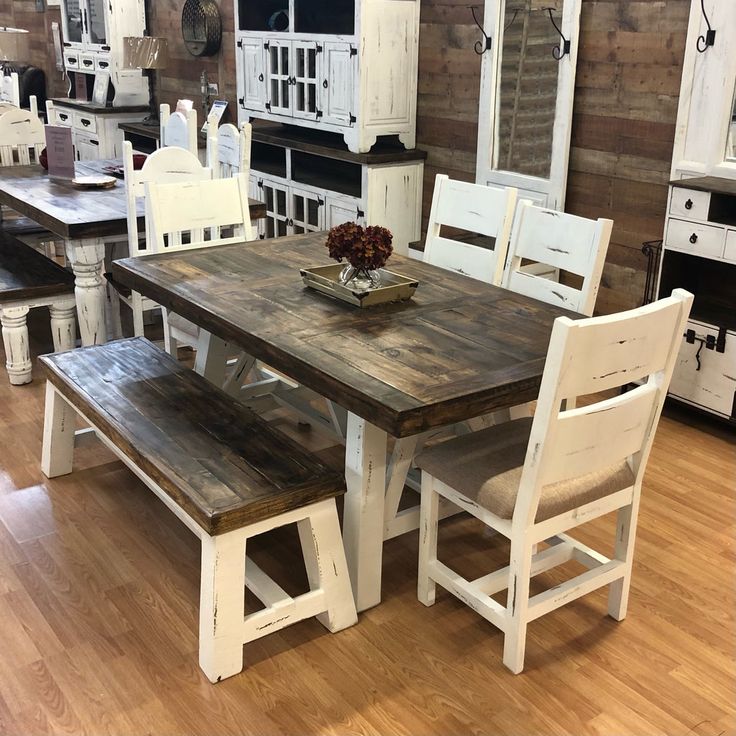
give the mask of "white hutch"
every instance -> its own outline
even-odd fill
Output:
[[[682,402],[701,408],[731,422],[736,422],[736,144],[733,139],[733,123],[736,118],[736,49],[730,41],[729,31],[736,28],[736,3],[724,3],[719,0],[705,0],[704,9],[716,34],[713,46],[704,46],[708,25],[699,0],[693,0],[691,9],[674,148],[670,190],[659,276],[659,296],[667,296],[674,287],[684,287],[696,295],[670,388],[670,394]]]
[[[78,159],[110,158],[122,155],[119,145],[118,123],[140,121],[148,112],[149,93],[147,80],[139,69],[123,69],[123,37],[128,36],[143,36],[146,27],[144,0],[62,0],[61,7],[64,67],[70,81],[70,97],[52,101],[50,122],[71,127]],[[106,99],[95,102],[83,100],[92,100],[96,83],[102,86]],[[85,86],[82,95],[78,94],[80,84]]]

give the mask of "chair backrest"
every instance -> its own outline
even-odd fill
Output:
[[[689,292],[677,289],[667,298],[640,308],[617,314],[577,320],[561,317],[554,324],[514,512],[513,524],[532,525],[541,495],[549,484],[588,476],[601,478],[603,473],[627,463],[634,492],[638,493],[693,299]],[[577,408],[561,409],[570,399],[612,390],[641,381],[633,390]]]
[[[239,173],[249,174],[252,136],[252,127],[250,123],[243,124],[239,130],[233,124],[227,123],[218,128],[215,120],[211,119],[208,128],[207,159],[209,167],[213,170],[213,178],[226,178]]]
[[[249,181],[246,175],[238,174],[231,178],[171,183],[150,182],[146,184],[146,217],[148,236],[152,251],[157,253],[233,243],[254,239],[249,212]]]
[[[0,101],[7,103],[16,107],[20,107],[20,93],[19,78],[17,72],[13,72],[8,75],[2,75],[0,78]]]
[[[192,109],[185,114],[180,112],[171,113],[169,104],[161,104],[160,109],[160,147],[180,147],[198,156],[197,131],[197,115],[196,110]]]
[[[124,177],[126,192],[129,248],[130,257],[146,254],[145,243],[140,244],[137,221],[137,199],[146,195],[145,185],[149,182],[170,183],[196,180],[198,181],[212,179],[211,169],[202,165],[197,157],[186,150],[177,147],[161,148],[149,155],[140,170],[134,170],[133,147],[129,141],[125,141],[123,147]],[[149,234],[147,230],[146,241]]]
[[[17,108],[13,108],[0,115],[0,165],[4,166],[25,165],[38,161],[41,152],[46,145],[44,125],[38,117],[31,112]]]
[[[517,192],[514,188],[496,188],[448,179],[446,175],[439,174],[436,178],[424,252],[424,261],[496,285],[501,283]],[[454,228],[496,240],[492,249],[440,235],[442,226]]]
[[[503,282],[504,287],[513,291],[590,316],[593,312],[599,288],[613,224],[611,220],[601,218],[593,220],[549,209],[537,207],[527,200],[521,200],[518,205],[513,227]],[[583,280],[580,288],[538,276],[523,268],[523,260],[530,260],[575,274]]]

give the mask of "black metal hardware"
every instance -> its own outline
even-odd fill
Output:
[[[241,39],[239,39],[236,44],[238,48],[243,48],[243,40]]]
[[[711,334],[706,336],[705,347],[710,350],[714,350],[716,345],[716,336]]]
[[[655,291],[656,287],[657,269],[658,269],[662,245],[662,240],[645,241],[642,245],[641,251],[648,258],[646,273],[646,279],[642,306],[650,303],[654,301],[656,297]]]
[[[351,112],[349,115],[349,120],[350,124],[356,123],[357,119]]]
[[[264,185],[264,183],[262,179],[259,179],[257,182],[257,187],[261,188],[262,189]]]
[[[93,145],[98,146],[100,145],[99,142],[100,141],[90,139],[88,142]]]
[[[324,89],[328,89],[329,85],[328,80],[326,79],[324,79],[322,85]]]
[[[322,53],[324,47],[318,44],[316,46],[316,53]]]
[[[358,52],[356,48],[352,45],[350,45],[350,55],[351,57],[356,56]]]
[[[67,62],[70,64],[77,64],[78,61],[76,57],[67,57]]]
[[[263,82],[264,81],[264,77],[263,73],[260,73],[258,79],[259,82]]]
[[[265,109],[269,112],[271,112],[271,104],[270,102],[266,102],[265,105]]]
[[[316,118],[319,119],[323,117],[323,111],[321,110],[316,110],[315,113]]]
[[[89,127],[91,123],[91,121],[87,119],[80,119],[80,121],[84,127]]]
[[[83,27],[84,33],[88,33],[88,24],[87,11],[83,8],[82,13]]]
[[[63,43],[64,47],[71,47],[71,43],[69,42],[65,42]]]
[[[690,210],[692,209],[693,205],[693,201],[690,199],[688,199],[685,203],[685,209]]]
[[[708,29],[704,35],[699,36],[696,42],[696,47],[700,54],[704,52],[715,43],[716,31],[712,29],[711,25],[705,10],[704,0],[701,0],[701,10]]]
[[[719,329],[718,336],[716,340],[715,348],[716,352],[721,353],[725,353],[726,343],[726,336],[727,332],[726,327],[722,326]]]
[[[325,202],[322,198],[318,197],[317,200],[318,206],[324,206]]]
[[[357,218],[364,218],[365,214],[364,211],[359,208],[357,208]]]
[[[101,50],[107,52],[111,50],[111,47],[107,45],[103,45],[102,47],[101,45]]]
[[[486,34],[484,29],[478,20],[476,14],[477,6],[470,6],[471,13],[474,21],[478,27],[483,36],[483,39],[475,41],[474,48],[477,55],[482,55],[492,48],[492,38]]]
[[[245,108],[244,97],[240,97],[239,99],[238,97],[238,103],[239,103],[241,107]]]
[[[684,337],[685,339],[688,344],[694,344],[696,336],[696,334],[694,330],[693,329],[689,329],[685,332]]]
[[[264,43],[264,48],[265,50],[269,50],[270,48],[270,41],[269,43],[268,41]]]
[[[105,69],[109,66],[109,62],[99,61],[99,67],[102,69]]]
[[[93,65],[93,61],[88,59],[85,59],[82,61],[83,65],[88,67]]]
[[[700,371],[702,366],[701,359],[701,354],[704,347],[709,350],[714,350],[719,353],[725,353],[726,331],[726,327],[720,327],[717,336],[712,334],[708,334],[704,336],[697,335],[694,329],[688,329],[683,336],[688,344],[700,343],[698,349],[695,355],[697,366],[696,371]]]
[[[556,24],[552,14],[553,10],[552,8],[547,8],[550,20],[555,29],[562,39],[562,44],[554,47],[552,51],[552,54],[555,59],[559,61],[566,55],[570,55],[571,45],[570,40],[566,39],[560,28]]]
[[[692,233],[689,239],[689,241],[692,245],[693,244],[697,243],[698,239],[698,237],[696,233]]]

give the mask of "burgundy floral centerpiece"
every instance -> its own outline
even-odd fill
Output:
[[[352,221],[332,228],[329,232],[326,244],[331,258],[339,262],[345,260],[349,263],[343,270],[340,276],[341,283],[362,290],[376,287],[380,285],[379,269],[383,268],[393,251],[392,243],[393,235],[388,229],[380,226],[368,226],[364,228]]]

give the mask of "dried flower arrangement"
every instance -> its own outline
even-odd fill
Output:
[[[363,227],[353,222],[348,222],[332,228],[329,232],[326,244],[329,251],[330,257],[340,262],[344,259],[357,271],[373,271],[381,268],[385,265],[393,251],[392,243],[393,235],[388,229],[380,226],[371,226]]]

